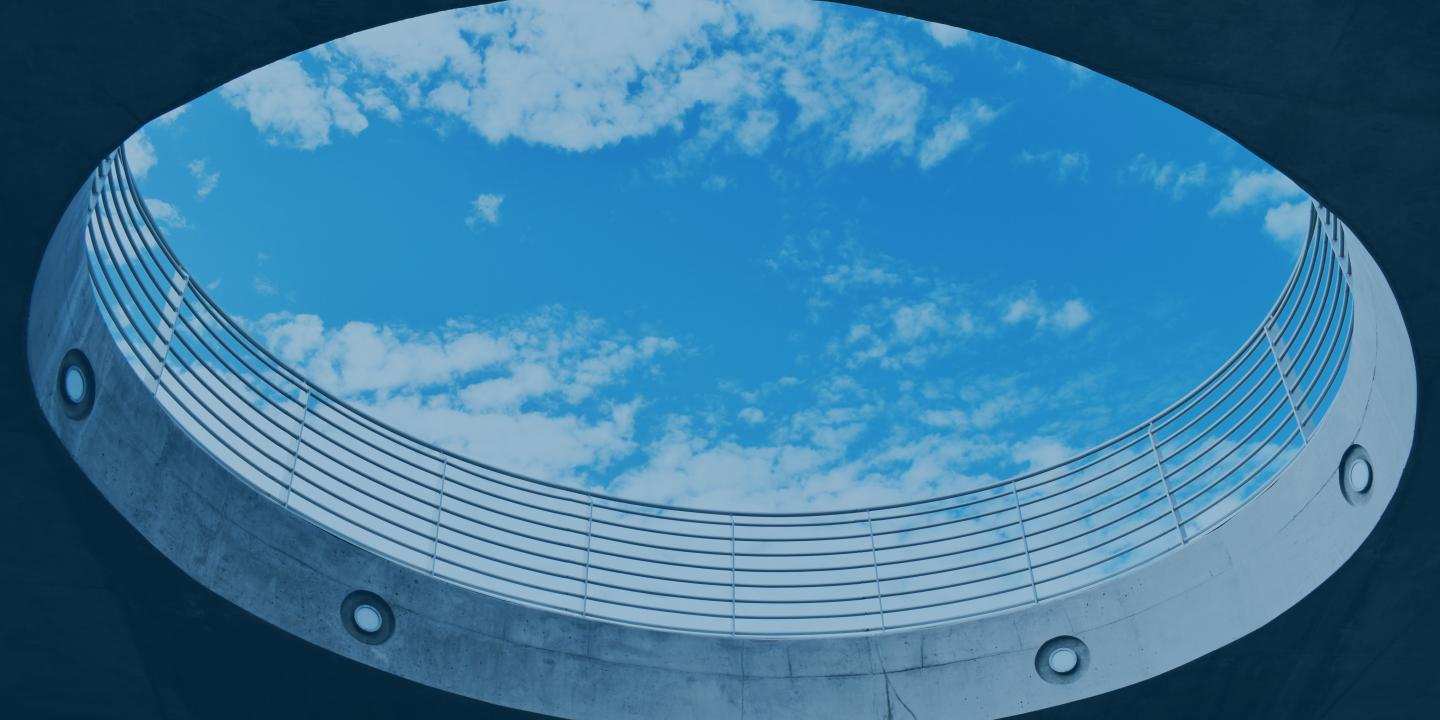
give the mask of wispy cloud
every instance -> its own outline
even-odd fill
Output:
[[[1074,331],[1087,324],[1093,319],[1093,314],[1089,307],[1082,299],[1076,298],[1069,299],[1053,307],[1048,306],[1032,291],[1005,303],[1001,320],[1004,324],[1013,325],[1024,323],[1032,323],[1037,327],[1064,333]]]
[[[929,137],[922,143],[917,159],[921,169],[928,169],[936,165],[952,154],[958,148],[971,140],[975,129],[993,122],[1000,112],[977,100],[972,100],[968,105],[953,109],[945,120],[936,125]]]
[[[134,176],[142,179],[148,175],[149,171],[155,167],[158,162],[158,157],[152,142],[143,130],[137,132],[125,141],[124,146],[125,154],[131,171]]]
[[[1056,179],[1063,182],[1072,178],[1082,180],[1087,179],[1090,162],[1088,154],[1083,151],[1068,151],[1051,150],[1042,152],[1022,151],[1017,157],[1017,162],[1026,165],[1037,165],[1050,168]]]
[[[500,221],[500,213],[505,197],[499,194],[484,193],[477,196],[471,204],[471,213],[466,219],[466,224],[473,228],[480,223],[488,225],[497,225]]]
[[[1157,191],[1166,193],[1176,200],[1181,199],[1193,189],[1205,186],[1208,182],[1208,168],[1206,162],[1196,162],[1187,166],[1170,161],[1162,163],[1142,153],[1136,156],[1122,173],[1122,178],[1133,180],[1149,185]]]
[[[179,208],[172,204],[156,198],[148,198],[144,201],[150,214],[165,230],[181,230],[189,227],[188,222]]]
[[[935,75],[892,26],[842,22],[809,0],[678,0],[662,3],[623,0],[589,3],[531,0],[437,14],[367,31],[334,42],[304,56],[281,61],[224,86],[222,94],[273,141],[313,150],[329,142],[334,128],[354,134],[365,130],[367,112],[396,122],[405,114],[423,114],[442,122],[459,122],[495,144],[510,140],[574,151],[591,150],[663,132],[689,132],[697,149],[727,147],[751,154],[761,151],[786,120],[791,136],[818,139],[830,160],[861,161],[885,152],[913,158],[924,168],[940,162],[996,116],[994,110],[977,99],[947,109],[931,107],[925,86]],[[937,41],[951,46],[968,42],[968,33],[950,28],[929,30]]]
[[[217,171],[211,171],[208,167],[208,161],[204,159],[197,159],[190,162],[187,167],[192,177],[196,182],[195,196],[199,199],[203,199],[209,196],[218,186],[221,174]]]
[[[1264,217],[1264,229],[1274,240],[1296,252],[1308,229],[1310,204],[1303,191],[1291,180],[1275,170],[1245,171],[1236,170],[1231,173],[1227,190],[1212,210],[1212,215],[1233,214],[1252,207],[1267,206]]]
[[[1291,180],[1275,170],[1264,170],[1247,172],[1236,170],[1230,174],[1228,188],[1211,212],[1218,213],[1232,213],[1257,204],[1291,199],[1302,195],[1303,191]]]
[[[1294,202],[1282,203],[1267,209],[1264,221],[1265,231],[1278,241],[1289,246],[1298,251],[1309,229],[1311,207],[1308,199]]]
[[[967,30],[939,23],[925,22],[924,27],[927,34],[942,46],[946,48],[971,45],[975,42],[973,35]]]
[[[332,129],[338,129],[351,134],[358,134],[368,127],[368,121],[353,99],[337,85],[317,82],[296,59],[285,59],[256,70],[221,87],[220,94],[232,106],[246,111],[255,127],[263,132],[272,144],[284,144],[307,150],[313,150],[329,143]]]
[[[1055,66],[1067,77],[1069,84],[1072,89],[1080,87],[1086,84],[1095,77],[1095,73],[1080,65],[1057,57],[1052,58]]]

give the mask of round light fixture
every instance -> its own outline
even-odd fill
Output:
[[[1372,483],[1372,469],[1368,461],[1363,457],[1356,456],[1349,464],[1346,481],[1348,489],[1353,493],[1360,494],[1368,492]]]
[[[342,602],[340,620],[345,629],[352,637],[366,644],[376,645],[386,642],[395,631],[395,615],[389,604],[376,593],[364,590],[357,590],[349,594]]]
[[[1047,661],[1049,668],[1058,674],[1065,675],[1074,671],[1079,663],[1079,656],[1072,647],[1058,647],[1049,654]]]
[[[1085,673],[1091,661],[1089,647],[1079,638],[1071,636],[1060,636],[1051,639],[1040,646],[1035,656],[1034,665],[1037,675],[1043,680],[1052,684],[1067,684],[1079,681]]]
[[[1366,504],[1375,485],[1374,470],[1370,462],[1368,453],[1361,445],[1352,445],[1342,456],[1339,469],[1339,488],[1346,501],[1355,506]]]
[[[56,392],[61,408],[66,416],[74,420],[84,419],[92,410],[95,400],[95,378],[93,370],[85,354],[78,349],[71,349],[63,357],[60,363],[56,380]]]
[[[353,610],[352,617],[356,625],[363,633],[377,633],[383,626],[383,617],[380,611],[371,605],[367,604],[360,604]]]
[[[79,367],[72,365],[65,368],[63,378],[62,385],[65,397],[70,403],[79,404],[83,402],[88,394],[88,382]]]

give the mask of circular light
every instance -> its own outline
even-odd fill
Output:
[[[1346,482],[1350,491],[1357,494],[1363,494],[1370,489],[1372,481],[1372,469],[1367,460],[1362,457],[1357,457],[1350,463]]]
[[[70,349],[61,360],[56,377],[55,394],[60,410],[71,420],[82,420],[88,416],[94,405],[96,394],[96,384],[94,372],[87,358],[79,349]]]
[[[65,369],[63,379],[63,388],[66,398],[70,403],[78,405],[84,401],[88,393],[88,384],[82,370],[78,366],[72,365]]]
[[[379,631],[383,624],[383,616],[377,608],[367,604],[360,604],[354,609],[352,616],[356,626],[365,633],[374,633]]]
[[[1074,671],[1079,663],[1079,657],[1075,650],[1069,647],[1061,647],[1052,651],[1047,658],[1047,663],[1050,669],[1058,674],[1065,675]]]

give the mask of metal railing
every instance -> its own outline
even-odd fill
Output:
[[[844,511],[780,513],[714,511],[627,500],[518,475],[447,452],[370,417],[291,370],[230,318],[191,280],[146,209],[119,150],[94,173],[86,241],[92,287],[120,348],[172,417],[209,452],[257,490],[337,536],[425,573],[509,600],[607,621],[698,633],[795,636],[872,632],[935,624],[1044,601],[1095,584],[1176,549],[1219,524],[1269,484],[1305,443],[1333,398],[1347,367],[1353,315],[1345,227],[1326,211],[1312,207],[1310,230],[1298,263],[1270,313],[1236,353],[1199,386],[1146,422],[1056,466],[939,497]]]

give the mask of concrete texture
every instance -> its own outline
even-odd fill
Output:
[[[1415,380],[1400,315],[1376,267],[1358,244],[1351,243],[1354,322],[1348,372],[1323,420],[1294,462],[1235,516],[1182,549],[1104,583],[1032,606],[940,627],[871,636],[773,640],[677,634],[609,624],[504,602],[416,572],[324,532],[246,483],[195,443],[153,397],[154,387],[135,373],[111,336],[90,288],[83,250],[88,189],[77,195],[50,244],[36,283],[28,338],[32,381],[49,422],[95,486],[157,549],[200,583],[275,626],[341,655],[437,688],[498,705],[570,718],[832,718],[838,715],[891,716],[899,707],[918,717],[943,717],[958,707],[971,717],[1004,717],[1134,684],[1189,661],[1255,629],[1291,606],[1344,562],[1369,533],[1394,491],[1409,448]],[[397,613],[395,635],[379,647],[355,640],[335,611],[355,588],[375,592]],[[74,347],[91,359],[99,389],[91,416],[79,421],[67,415],[53,378]],[[1033,669],[1037,649],[1056,636],[1079,636],[1089,648],[1087,667],[1065,684],[1049,683]],[[1377,480],[1364,505],[1351,505],[1340,490],[1338,471],[1345,451],[1357,442],[1368,450]]]
[[[40,255],[73,193],[100,157],[149,119],[254,66],[338,35],[447,3],[357,1],[297,3],[153,0],[121,4],[82,2],[0,4],[0,67],[9,95],[0,140],[8,168],[0,180],[7,221],[0,364],[0,433],[6,454],[0,522],[7,536],[0,569],[13,582],[4,602],[5,666],[1,689],[28,716],[115,714],[194,716],[315,713],[307,696],[384,714],[384,703],[406,698],[418,712],[441,711],[454,698],[390,679],[277,634],[197,586],[160,559],[98,498],[47,429],[26,374],[24,330]],[[1414,451],[1400,487],[1377,529],[1340,571],[1278,620],[1194,663],[1123,691],[1051,711],[1056,715],[1104,715],[1137,710],[1174,717],[1219,715],[1398,716],[1430,714],[1440,702],[1425,659],[1440,630],[1429,609],[1440,586],[1440,559],[1430,554],[1436,486],[1425,473],[1436,447],[1437,294],[1428,278],[1435,265],[1427,226],[1440,195],[1432,170],[1440,159],[1440,98],[1432,90],[1440,73],[1440,7],[1418,2],[1215,2],[1187,4],[1122,0],[914,2],[866,3],[972,28],[1075,60],[1170,102],[1233,136],[1341,214],[1365,241],[1394,289],[1414,346],[1420,401]],[[873,677],[816,678],[839,716],[901,714],[889,687],[878,693]],[[766,703],[791,698],[782,680],[750,683],[742,702]],[[222,655],[231,648],[254,655],[219,662],[219,678],[187,666],[187,658]],[[931,654],[888,639],[874,642],[876,659]],[[1003,641],[1004,632],[977,628],[968,642]],[[774,649],[763,649],[754,661],[779,666]],[[916,671],[912,682],[938,687],[941,679]],[[1401,327],[1397,317],[1376,326]]]

